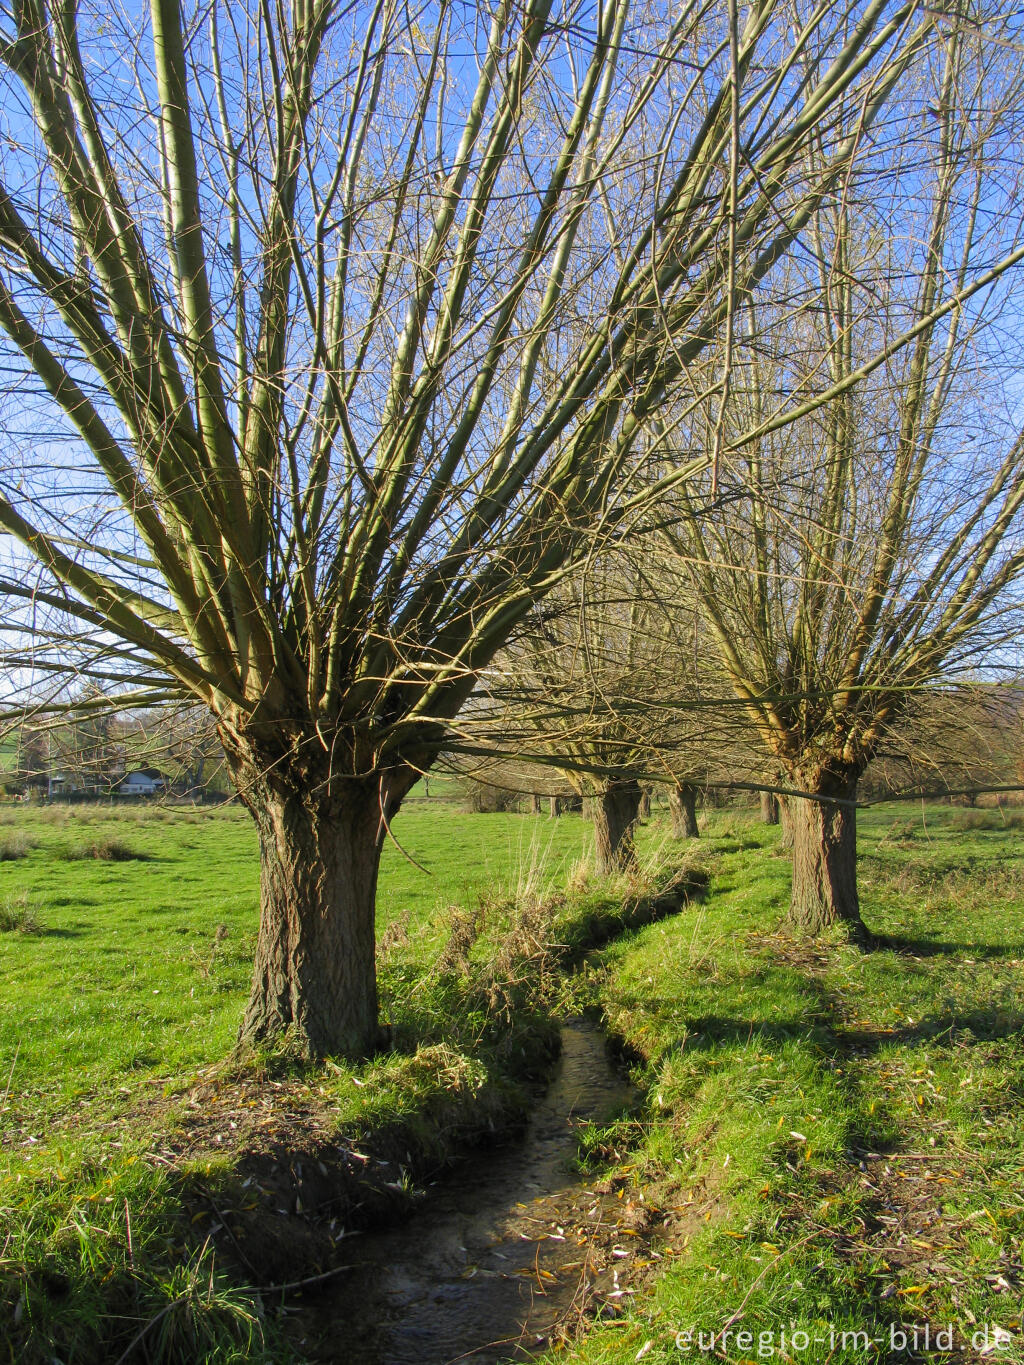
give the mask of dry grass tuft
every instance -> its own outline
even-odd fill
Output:
[[[450,906],[446,913],[449,929],[447,940],[433,970],[434,976],[452,973],[467,975],[469,971],[470,954],[483,928],[484,916],[483,909],[469,910],[456,906]]]
[[[29,934],[41,932],[42,926],[35,908],[27,890],[5,898],[0,904],[0,932],[19,932]]]
[[[69,849],[64,856],[69,861],[78,861],[92,859],[111,862],[150,861],[153,855],[137,849],[120,839],[108,838]]]
[[[8,835],[0,840],[0,862],[9,862],[24,859],[34,845],[33,841],[23,834]]]

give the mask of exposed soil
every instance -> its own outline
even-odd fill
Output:
[[[459,1163],[460,1187],[471,1169],[492,1168],[490,1153],[477,1159],[471,1153],[522,1136],[530,1097],[528,1088],[500,1085],[474,1090],[453,1077],[450,1086],[434,1094],[415,1123],[356,1136],[339,1130],[331,1099],[313,1083],[293,1078],[271,1079],[213,1067],[200,1075],[186,1097],[183,1117],[180,1095],[173,1102],[174,1120],[161,1125],[159,1113],[149,1116],[156,1131],[147,1160],[178,1170],[188,1165],[183,1196],[191,1238],[210,1239],[222,1260],[234,1267],[240,1281],[264,1287],[318,1279],[347,1259],[343,1238],[405,1219],[424,1198],[425,1187],[453,1163]],[[702,893],[708,880],[700,870],[685,869],[652,897],[631,899],[615,911],[589,919],[572,944],[548,948],[552,969],[570,970],[586,950],[611,939],[619,932],[676,913],[687,900]],[[555,1163],[560,1167],[575,1154],[575,1137],[563,1118],[573,1107],[561,1098],[557,1080],[542,1107],[553,1104],[566,1138]],[[544,1031],[523,1038],[525,1047],[537,1055],[525,1063],[528,1070],[548,1072],[552,1057]],[[596,1044],[605,1086],[613,1075],[601,1041]],[[209,1181],[201,1175],[205,1158],[227,1158],[214,1166]],[[561,1040],[574,1040],[572,1029]]]
[[[492,1142],[481,1147],[488,1100],[453,1097],[447,1162],[438,1162],[433,1173],[394,1146],[406,1134],[379,1132],[359,1141],[332,1128],[332,1109],[310,1084],[297,1080],[241,1079],[213,1071],[199,1078],[186,1098],[186,1112],[154,1140],[146,1160],[181,1171],[189,1235],[216,1245],[221,1263],[234,1266],[238,1280],[260,1286],[267,1310],[287,1309],[282,1320],[302,1359],[353,1365],[437,1365],[464,1359],[492,1363],[526,1359],[554,1342],[577,1336],[597,1316],[616,1316],[716,1202],[702,1186],[688,1192],[644,1188],[622,1150],[597,1142],[595,1157],[616,1163],[611,1177],[589,1177],[577,1167],[581,1124],[603,1124],[639,1099],[597,1025],[579,1018],[561,1026],[561,1060],[525,1125],[495,1114]],[[227,1173],[215,1165],[204,1179],[204,1159],[220,1152],[230,1157]],[[475,1128],[459,1139],[455,1129],[471,1117]]]
[[[214,1074],[195,1085],[186,1099],[187,1113],[153,1141],[147,1160],[182,1172],[182,1196],[192,1237],[213,1242],[223,1263],[233,1266],[239,1281],[266,1289],[308,1279],[316,1281],[346,1259],[340,1245],[344,1238],[369,1227],[388,1226],[408,1216],[424,1198],[423,1185],[470,1149],[523,1130],[525,1092],[487,1087],[476,1091],[457,1082],[431,1096],[416,1135],[402,1126],[360,1135],[338,1128],[335,1106],[314,1086],[299,1080],[233,1079]],[[224,1153],[226,1164],[210,1160]]]

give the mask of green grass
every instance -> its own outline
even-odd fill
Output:
[[[224,1056],[233,1045],[248,984],[258,919],[258,847],[252,822],[242,810],[55,806],[4,812],[0,837],[23,855],[0,863],[0,906],[14,905],[30,911],[31,931],[0,934],[0,1071],[4,1080],[17,1052],[11,1087],[11,1104],[43,1126],[48,1115],[73,1105],[90,1106],[98,1093],[106,1106],[112,1086],[133,1090],[148,1078],[170,1079]],[[392,843],[385,846],[378,899],[380,927],[408,914],[413,956],[428,960],[444,940],[444,917],[437,911],[511,893],[525,876],[546,884],[562,881],[589,846],[589,831],[579,818],[465,815],[442,803],[416,803],[394,823],[396,836],[427,873],[407,861]],[[122,860],[101,856],[113,846],[139,856]]]
[[[190,1224],[189,1188],[195,1174],[237,1199],[231,1162],[166,1160],[166,1133],[191,1122],[190,1093],[216,1094],[220,1064],[231,1052],[248,985],[258,918],[257,846],[250,820],[239,810],[57,806],[5,810],[0,832],[24,853],[0,864],[0,1256],[0,1316],[12,1319],[19,1365],[60,1359],[67,1365],[96,1361],[148,1319],[144,1358],[165,1361],[263,1359],[257,1303],[225,1282],[213,1249]],[[552,1032],[525,997],[515,906],[533,903],[574,875],[592,836],[579,818],[462,814],[445,802],[414,803],[395,821],[395,836],[427,874],[389,844],[382,863],[379,926],[390,947],[381,976],[383,1014],[393,1027],[396,1052],[359,1068],[334,1064],[296,1075],[282,1058],[268,1063],[300,1105],[316,1104],[338,1130],[401,1127],[411,1146],[442,1156],[456,1138],[499,1118],[512,1072],[541,1057]],[[449,936],[454,905],[488,908],[487,926],[472,947],[475,963],[438,974],[436,964]],[[266,1074],[258,1065],[252,1073],[222,1072],[228,1086],[256,1094]],[[490,952],[510,979],[490,1004],[479,980],[502,982],[483,962]],[[586,914],[609,913],[599,895]],[[267,1359],[286,1359],[276,1338]]]
[[[614,1142],[649,1195],[668,1210],[657,1278],[616,1323],[600,1324],[558,1359],[605,1365],[682,1360],[676,1332],[733,1330],[718,1360],[758,1360],[759,1334],[786,1334],[865,1331],[884,1340],[900,1321],[1019,1330],[1024,1228],[1024,1135],[1018,1118],[1024,1094],[1024,852],[1015,813],[889,806],[861,817],[861,888],[865,919],[884,945],[872,951],[795,943],[780,932],[790,873],[776,833],[743,816],[714,814],[704,848],[716,867],[711,896],[678,916],[611,942],[572,987],[578,1004],[596,1000],[635,1055],[648,1102]],[[168,1171],[154,1142],[231,1049],[244,1000],[257,921],[256,839],[242,812],[70,807],[0,813],[0,836],[22,851],[0,865],[0,1315],[14,1316],[19,1365],[59,1359],[77,1365],[103,1358],[113,1312],[122,1315],[120,1337],[151,1320],[144,1351],[152,1361],[288,1359],[277,1338],[264,1347],[256,1303],[220,1272],[213,1249],[181,1213],[183,1170]],[[379,926],[389,944],[382,980],[383,1010],[395,1027],[396,1052],[360,1068],[334,1066],[283,1081],[330,1106],[337,1125],[404,1126],[429,1145],[500,1078],[499,1059],[486,1040],[493,1013],[529,1013],[515,989],[488,1004],[482,981],[517,980],[540,927],[516,912],[569,879],[578,890],[555,907],[564,943],[601,926],[625,888],[588,889],[578,870],[591,838],[581,819],[466,814],[434,801],[409,804],[394,833],[430,877],[387,846],[381,880]],[[788,1356],[840,1365],[887,1359],[839,1336],[835,1345]],[[114,843],[144,857],[123,861],[68,855]],[[650,863],[665,855],[665,833],[655,821],[641,842]],[[219,1170],[204,1157],[203,1180],[231,1185],[230,1160]]]
[[[776,832],[737,817],[712,818],[717,870],[707,903],[609,948],[603,1001],[611,1025],[635,1050],[649,1098],[640,1143],[629,1159],[671,1210],[662,1250],[664,1273],[621,1322],[597,1327],[566,1359],[590,1363],[685,1360],[674,1335],[693,1329],[692,1356],[718,1332],[714,1358],[731,1362],[766,1358],[823,1361],[836,1365],[927,1357],[888,1349],[906,1322],[936,1331],[951,1322],[966,1355],[930,1354],[927,1359],[1019,1359],[1024,1226],[1024,977],[1024,852],[1018,832],[997,813],[887,807],[860,817],[861,889],[864,918],[886,945],[874,951],[793,943],[778,931],[788,891],[788,860],[778,853]],[[970,1345],[987,1323],[1014,1335],[1008,1348],[983,1356]],[[792,1345],[792,1332],[807,1332],[810,1344],[802,1353]]]

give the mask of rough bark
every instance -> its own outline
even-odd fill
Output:
[[[673,837],[679,839],[700,837],[696,812],[697,788],[690,784],[682,784],[669,789],[669,804],[671,816]]]
[[[779,813],[780,833],[779,848],[792,850],[794,841],[791,805],[792,798],[779,796]]]
[[[530,796],[530,809],[531,813],[536,815],[541,813],[541,800],[539,795],[535,793]]]
[[[651,793],[649,788],[642,788],[639,810],[639,818],[642,820],[649,820],[651,813]]]
[[[549,799],[549,817],[555,818],[561,815],[561,798],[552,795]]]
[[[591,807],[595,833],[596,866],[600,875],[609,875],[635,867],[637,860],[633,836],[639,813],[641,794],[640,786],[634,778],[610,784],[592,798]]]
[[[779,798],[775,792],[760,791],[760,810],[762,823],[769,825],[778,825],[780,821],[780,811]]]
[[[385,832],[382,804],[390,820],[415,774],[397,795],[382,777],[343,778],[280,758],[276,764],[247,755],[244,761],[229,752],[229,763],[238,793],[252,814],[259,833],[261,877],[260,921],[250,993],[239,1035],[240,1048],[285,1041],[307,1059],[335,1054],[355,1058],[371,1053],[380,1043],[375,964],[375,906],[378,869]]]
[[[842,803],[855,801],[857,777],[847,773],[819,775],[813,786],[806,777],[795,781],[822,799],[789,798],[789,804],[793,838],[793,864],[790,924],[803,933],[815,935],[836,927],[846,928],[852,938],[861,939],[867,934],[859,910],[856,863],[856,811],[852,805]]]

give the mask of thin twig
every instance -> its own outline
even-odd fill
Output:
[[[322,1282],[344,1271],[355,1269],[355,1265],[347,1264],[335,1267],[330,1270],[314,1276],[295,1281],[282,1284],[256,1287],[252,1292],[269,1295],[286,1293]]]
[[[752,1283],[737,1309],[724,1324],[720,1332],[723,1332],[730,1327],[740,1318],[747,1303],[754,1292],[767,1273],[781,1260],[786,1256],[819,1235],[817,1227],[812,1233],[787,1247],[776,1256],[765,1266]]]
[[[123,1365],[130,1357],[135,1348],[150,1330],[180,1303],[189,1297],[186,1293],[171,1301],[151,1319],[144,1324],[114,1365]]]
[[[258,1272],[246,1255],[227,1221],[226,1217],[208,1189],[202,1188],[199,1192],[209,1203],[235,1248],[248,1270],[255,1276]]]
[[[20,1052],[20,1039],[19,1039],[11,1066],[2,1101],[0,1101],[0,1113],[2,1113],[6,1107],[10,1091],[14,1071]]]
[[[134,1255],[129,1206],[127,1196],[124,1199],[124,1207],[126,1227],[126,1238],[129,1263],[134,1273]]]

